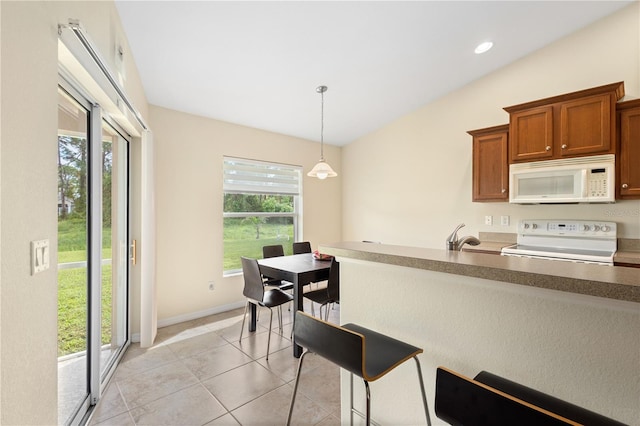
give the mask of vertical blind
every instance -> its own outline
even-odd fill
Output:
[[[300,191],[301,173],[302,167],[298,166],[275,163],[270,163],[253,160],[229,157],[224,157],[223,174],[223,189],[225,193],[244,193],[300,195]]]

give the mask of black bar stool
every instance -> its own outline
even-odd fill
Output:
[[[368,426],[371,422],[370,413],[370,394],[369,383],[382,377],[399,365],[413,357],[416,363],[427,425],[431,425],[423,379],[420,364],[417,357],[423,350],[387,336],[354,324],[348,324],[341,326],[329,323],[313,317],[298,310],[295,315],[294,332],[295,343],[306,348],[300,358],[290,407],[287,422],[290,426],[303,361],[306,355],[312,352],[334,363],[351,373],[350,421],[353,425],[353,413],[357,414],[365,419]],[[366,411],[364,415],[353,407],[353,374],[363,378],[366,391]]]
[[[481,426],[489,424],[496,426],[555,426],[578,425],[622,426],[622,423],[586,409],[485,371],[481,372],[472,379],[444,367],[438,367],[436,378],[435,415],[449,424],[471,426]]]

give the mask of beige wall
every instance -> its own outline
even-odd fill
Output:
[[[322,181],[305,176],[319,158],[319,147],[317,143],[152,106],[150,110],[150,124],[154,131],[157,167],[157,193],[158,317],[160,325],[228,309],[235,306],[243,306],[242,280],[240,276],[223,278],[222,175],[223,155],[284,163],[303,166],[303,209],[304,215],[303,238],[310,241],[314,250],[320,243],[341,240],[341,185],[340,148],[325,145],[325,157],[338,173],[339,177]],[[215,291],[209,291],[207,283],[212,280],[216,283]]]
[[[468,85],[350,144],[343,148],[343,240],[378,240],[387,243],[442,248],[446,237],[459,222],[467,223],[460,236],[480,232],[514,232],[518,220],[526,218],[566,218],[608,220],[619,222],[619,236],[640,239],[640,201],[628,201],[605,205],[519,206],[506,203],[471,203],[472,155],[471,137],[465,131],[508,123],[508,115],[502,108],[506,106],[624,80],[628,98],[640,96],[640,4],[636,2],[617,13]],[[512,226],[499,226],[500,215],[510,215]],[[484,226],[484,215],[494,215],[494,226]]]
[[[15,2],[1,1],[1,10],[1,157],[1,245],[0,360],[0,424],[57,424],[57,280],[55,267],[31,277],[29,245],[32,240],[49,239],[51,246],[51,265],[57,265],[57,173],[56,160],[58,59],[57,54],[57,25],[71,18],[79,19],[107,62],[113,63],[116,42],[125,43],[125,52],[128,51],[115,6],[110,2]],[[147,115],[147,104],[133,61],[128,57],[125,61],[127,80],[125,89],[143,115]]]

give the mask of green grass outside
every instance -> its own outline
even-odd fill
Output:
[[[260,237],[258,240],[255,226],[241,219],[233,218],[226,218],[224,229],[224,258],[223,267],[224,271],[235,270],[241,270],[241,256],[253,258],[262,258],[262,247],[268,245],[282,244],[286,255],[292,254],[292,244],[294,240],[292,219],[286,219],[289,223],[276,224],[270,223],[262,224],[260,228]]]
[[[58,271],[58,357],[87,350],[87,267],[70,269],[62,269]],[[74,219],[59,221],[58,228],[58,263],[82,262],[87,260],[86,224],[84,220]],[[102,344],[110,344],[111,336],[111,280],[112,270],[111,265],[102,265]],[[102,259],[111,259],[111,231],[108,227],[103,232],[103,238]]]
[[[87,267],[83,268],[58,270],[58,357],[87,350]],[[112,265],[102,265],[102,319],[101,324],[102,344],[110,344],[111,336],[111,298],[112,294],[111,277]]]
[[[78,219],[74,218],[58,222],[58,263],[78,262],[87,260],[87,246],[86,223],[84,219]],[[111,228],[103,228],[103,240],[102,259],[111,259]]]

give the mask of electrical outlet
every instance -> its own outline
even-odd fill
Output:
[[[510,222],[510,218],[507,214],[507,216],[501,216],[501,226],[509,226]]]
[[[213,291],[215,289],[215,285],[214,281],[209,281],[208,283],[208,287],[210,291]]]
[[[491,215],[487,215],[486,217],[485,215],[485,225],[492,225],[493,223],[493,217]]]

